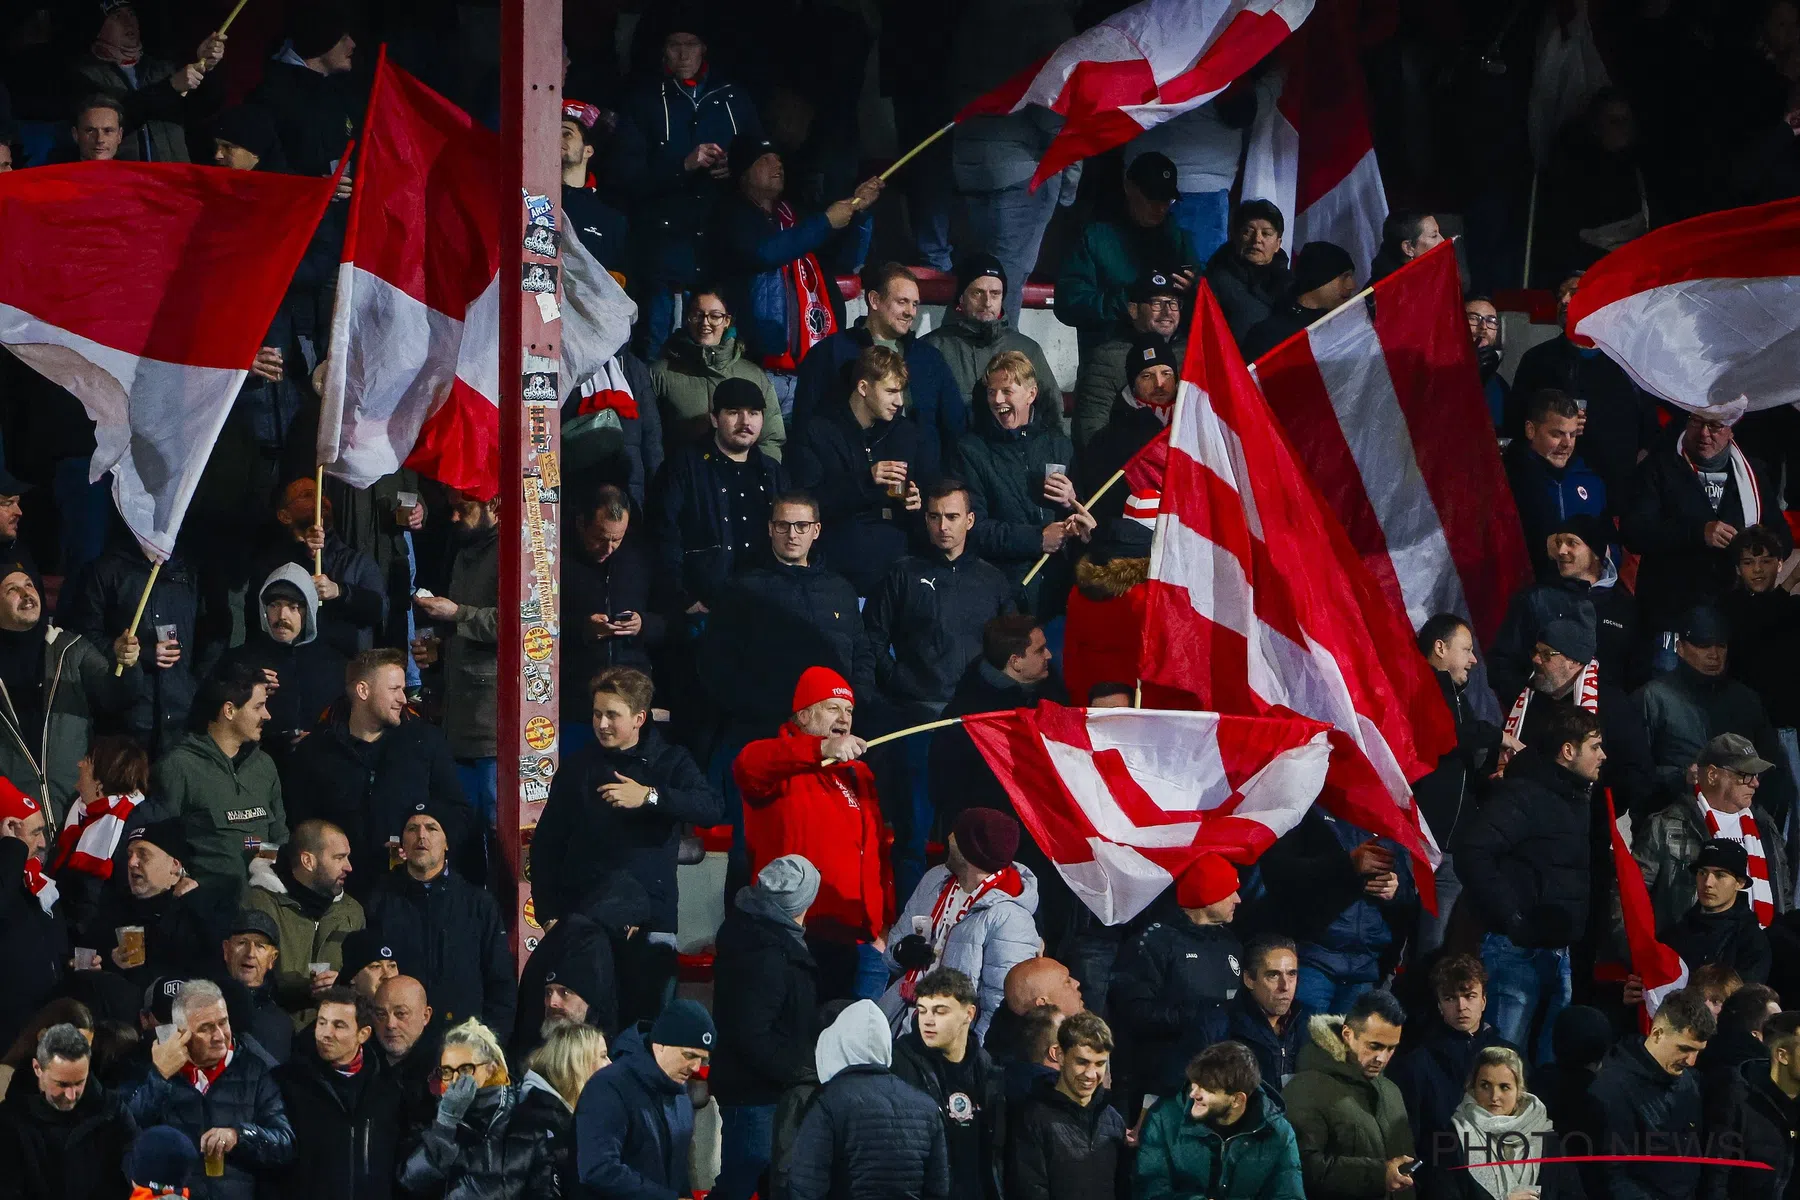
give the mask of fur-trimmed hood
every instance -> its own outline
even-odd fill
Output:
[[[1308,1033],[1313,1044],[1335,1061],[1342,1063],[1347,1059],[1348,1048],[1341,1036],[1345,1018],[1339,1014],[1315,1014],[1308,1021]]]
[[[1089,600],[1100,602],[1120,598],[1132,588],[1147,581],[1150,560],[1146,558],[1132,558],[1114,559],[1104,564],[1095,564],[1089,557],[1085,556],[1078,561],[1075,570],[1075,583],[1081,594]]]

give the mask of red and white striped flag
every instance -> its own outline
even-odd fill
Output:
[[[970,103],[956,116],[958,121],[977,115],[1005,115],[1035,104],[1062,114],[1066,121],[1032,177],[1031,188],[1078,161],[1125,144],[1141,133],[1210,101],[1284,41],[1307,19],[1315,0],[1143,0],[1067,40],[1045,60]]]
[[[1494,439],[1466,324],[1453,247],[1446,243],[1374,285],[1372,301],[1348,303],[1258,360],[1251,370],[1296,452],[1374,577],[1416,628],[1435,613],[1451,611],[1470,619],[1481,640],[1492,638],[1505,614],[1507,600],[1532,578],[1516,511]]]
[[[1724,409],[1732,421],[1738,413],[1800,402],[1800,198],[1765,205],[1707,214],[1651,231],[1608,255],[1585,274],[1569,306],[1567,325],[1574,340],[1599,346],[1643,388],[1690,411]]]
[[[1118,924],[1140,913],[1203,853],[1217,853],[1239,864],[1253,863],[1277,838],[1298,824],[1325,781],[1329,754],[1326,726],[1300,718],[1252,718],[1203,712],[1071,708],[1043,701],[1036,708],[965,716],[962,725],[1010,796],[1024,826],[1075,892],[1105,924]]]
[[[1332,726],[1333,766],[1320,801],[1341,818],[1405,845],[1419,864],[1413,875],[1423,898],[1432,896],[1429,844],[1412,803],[1409,781],[1426,773],[1455,742],[1449,711],[1398,604],[1375,581],[1300,462],[1244,365],[1210,288],[1201,286],[1169,438],[1168,458],[1148,582],[1141,679],[1187,693],[1202,710],[1251,715],[1296,713]]]
[[[73,394],[96,424],[90,479],[111,473],[113,501],[147,556],[167,560],[205,465],[335,186],[335,181],[195,165],[108,161],[51,166],[0,174],[0,343],[29,366]]]
[[[348,219],[322,403],[317,453],[329,474],[363,488],[404,465],[469,495],[493,497],[499,488],[499,306],[516,296],[507,230],[517,228],[518,197],[509,196],[500,137],[386,59],[377,64]],[[555,406],[571,388],[596,375],[628,335],[635,307],[563,223],[560,252],[564,288],[559,393],[545,402]]]
[[[1282,48],[1279,58],[1282,73],[1279,97],[1275,105],[1261,105],[1251,133],[1242,179],[1242,197],[1272,200],[1287,218],[1286,244],[1295,249],[1310,241],[1329,241],[1348,251],[1359,272],[1366,272],[1378,248],[1388,208],[1372,141],[1356,20],[1359,0],[1322,0],[1321,10]]]
[[[1686,987],[1689,977],[1688,966],[1676,952],[1657,938],[1653,907],[1643,875],[1620,830],[1610,789],[1603,789],[1624,926],[1632,971],[1641,979],[1644,990],[1642,1025],[1647,1032],[1651,1020],[1667,995]]]

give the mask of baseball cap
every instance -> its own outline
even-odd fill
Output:
[[[1127,168],[1125,178],[1154,203],[1171,203],[1180,198],[1175,165],[1167,156],[1155,151],[1148,151],[1137,156]]]
[[[270,944],[278,946],[280,938],[278,926],[272,917],[257,908],[240,908],[227,930],[227,936],[231,937],[246,933],[258,934],[267,939]]]
[[[1682,624],[1679,636],[1683,642],[1698,647],[1709,647],[1725,645],[1729,642],[1730,635],[1729,622],[1719,610],[1710,606],[1702,605],[1689,610]]]
[[[1751,775],[1760,775],[1772,769],[1774,764],[1758,756],[1754,743],[1742,734],[1726,733],[1712,738],[1707,744],[1698,761],[1700,767],[1717,767]]]
[[[1158,268],[1149,270],[1140,275],[1133,284],[1128,297],[1134,303],[1142,303],[1156,297],[1180,297],[1182,292],[1175,282],[1173,272]]]

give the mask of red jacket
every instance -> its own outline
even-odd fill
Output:
[[[745,832],[753,873],[782,854],[802,854],[818,868],[821,878],[819,895],[806,917],[807,930],[831,940],[871,941],[884,934],[894,914],[891,871],[873,771],[862,761],[821,768],[823,738],[806,734],[790,723],[784,724],[776,737],[748,743],[733,764],[733,776],[745,802]]]

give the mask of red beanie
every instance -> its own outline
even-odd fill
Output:
[[[1178,903],[1184,909],[1204,908],[1223,900],[1238,891],[1240,882],[1236,867],[1217,853],[1205,853],[1187,868],[1176,881],[1176,895]]]
[[[23,820],[28,819],[39,811],[39,803],[18,789],[10,780],[0,777],[0,820],[14,819]]]
[[[792,711],[797,713],[815,704],[832,699],[841,699],[855,704],[854,691],[845,679],[835,671],[823,666],[814,666],[807,669],[800,677],[793,697]]]
[[[956,820],[951,833],[962,856],[972,866],[991,873],[1011,865],[1019,847],[1020,829],[1017,821],[1009,815],[996,809],[973,807],[965,810]]]

